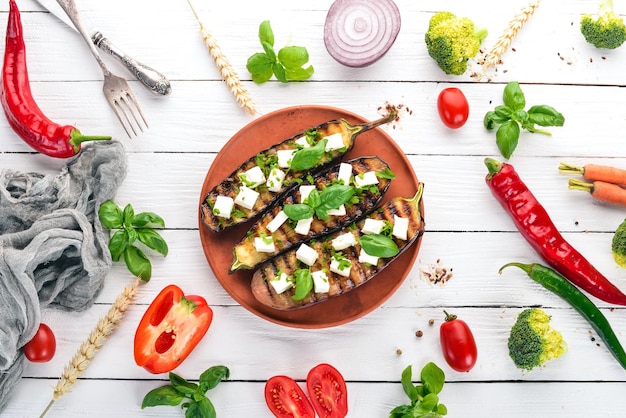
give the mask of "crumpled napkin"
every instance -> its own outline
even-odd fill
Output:
[[[109,234],[99,221],[97,212],[102,202],[113,198],[119,186],[126,176],[127,162],[123,145],[115,140],[90,143],[55,176],[4,169],[0,170],[0,410],[1,412],[22,374],[24,358],[21,348],[35,335],[40,322],[40,308],[50,306],[73,311],[81,311],[91,306],[102,288],[105,276],[111,267],[112,261],[108,248]]]

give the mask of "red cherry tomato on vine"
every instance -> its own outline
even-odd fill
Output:
[[[34,337],[29,342],[24,345],[23,350],[27,359],[32,362],[46,362],[52,359],[56,351],[56,340],[53,332],[50,327],[43,323],[41,323]]]
[[[439,115],[443,123],[448,127],[452,129],[457,129],[463,126],[467,121],[469,114],[469,105],[465,96],[461,90],[457,88],[451,87],[441,91],[438,97],[437,104]]]
[[[347,414],[348,410],[347,391],[345,380],[338,370],[328,364],[323,363],[316,366],[310,370],[307,376],[307,390],[314,408],[320,418],[344,418]]]
[[[315,418],[315,411],[302,389],[293,379],[287,376],[280,375],[271,377],[266,383],[265,388],[265,399],[268,407],[275,417],[280,418]]]
[[[459,372],[467,372],[471,370],[477,361],[477,346],[473,335],[468,325],[464,321],[457,319],[456,315],[451,315],[444,311],[446,315],[445,321],[440,328],[440,341],[444,357],[450,367]]]

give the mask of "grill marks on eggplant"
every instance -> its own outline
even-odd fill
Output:
[[[235,200],[241,186],[240,174],[257,165],[257,156],[263,154],[276,158],[278,150],[287,150],[296,148],[295,141],[306,135],[307,130],[297,134],[261,151],[244,162],[226,178],[210,190],[200,206],[200,211],[203,222],[209,229],[215,232],[219,232],[225,229],[245,222],[264,212],[274,202],[294,187],[292,180],[303,177],[307,174],[316,172],[337,161],[353,147],[356,137],[365,132],[387,123],[391,122],[398,117],[398,109],[392,106],[387,108],[388,114],[379,119],[361,124],[353,125],[343,119],[326,122],[312,128],[320,133],[319,140],[337,133],[341,133],[345,147],[343,149],[326,152],[322,158],[314,168],[309,171],[298,171],[285,168],[286,174],[283,182],[285,185],[280,192],[275,193],[262,186],[255,190],[261,194],[252,209],[237,207],[236,213],[227,218],[217,216],[212,212],[218,195],[230,197]]]
[[[394,257],[385,259],[381,257],[376,266],[359,263],[360,244],[340,251],[352,264],[349,277],[345,277],[332,272],[329,268],[332,255],[331,240],[350,230],[358,237],[362,236],[360,231],[365,220],[356,222],[357,229],[344,229],[337,231],[322,240],[307,244],[318,252],[319,256],[315,264],[311,267],[311,271],[325,270],[330,284],[330,289],[328,293],[315,293],[313,289],[304,299],[298,301],[291,299],[296,289],[292,288],[278,295],[270,282],[282,272],[292,277],[295,271],[306,266],[299,262],[295,255],[297,248],[282,254],[275,258],[262,264],[253,276],[251,283],[251,290],[256,299],[264,305],[280,310],[289,310],[303,308],[346,293],[360,286],[370,280],[402,254],[408,248],[423,234],[425,225],[423,216],[420,209],[422,198],[423,186],[421,182],[414,198],[394,198],[369,215],[369,218],[380,219],[393,222],[395,215],[409,219],[409,226],[406,241],[394,238],[400,252]]]
[[[391,180],[386,178],[379,178],[376,194],[367,188],[363,189],[359,195],[361,199],[358,204],[345,204],[346,214],[342,216],[331,216],[326,220],[321,220],[314,216],[309,233],[305,235],[300,235],[295,232],[293,223],[287,221],[271,235],[266,226],[279,214],[285,204],[292,204],[301,203],[299,188],[294,188],[278,202],[267,211],[248,231],[246,235],[234,248],[233,252],[234,260],[229,272],[241,269],[253,269],[261,263],[296,246],[331,233],[360,219],[373,211],[382,200],[385,193],[391,184]],[[352,176],[372,171],[381,172],[389,169],[389,165],[378,157],[363,157],[344,162],[352,166]],[[320,172],[314,178],[314,184],[319,192],[331,184],[337,179],[339,166],[337,165]],[[273,236],[277,252],[271,253],[263,253],[257,252],[254,243],[254,238],[260,236],[262,232]]]

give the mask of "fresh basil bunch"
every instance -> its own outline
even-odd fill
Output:
[[[147,393],[142,402],[141,408],[160,406],[178,406],[183,400],[187,399],[187,402],[183,403],[181,407],[186,409],[185,417],[192,418],[215,418],[217,415],[214,406],[210,400],[206,395],[207,391],[214,388],[223,380],[229,378],[230,370],[225,366],[212,366],[200,375],[198,384],[191,382],[172,372],[169,373],[170,384],[159,387]]]
[[[279,82],[286,83],[291,80],[305,80],[311,77],[314,71],[313,66],[303,67],[309,60],[309,55],[306,47],[296,46],[286,46],[280,49],[277,54],[274,49],[274,35],[269,21],[263,21],[260,25],[258,34],[264,53],[254,53],[247,61],[246,67],[252,76],[252,80],[259,85],[267,82],[274,74]]]
[[[122,256],[130,272],[144,281],[150,281],[152,268],[150,261],[142,250],[133,244],[138,240],[151,249],[165,256],[169,253],[167,244],[160,234],[152,228],[156,226],[165,227],[164,220],[156,214],[151,212],[143,212],[135,215],[132,205],[128,204],[123,210],[112,200],[108,200],[101,205],[98,212],[99,218],[103,226],[112,230],[116,230],[111,237],[109,243],[109,248],[113,261],[119,261]]]
[[[545,105],[532,106],[527,110],[523,110],[526,106],[525,96],[520,87],[519,82],[509,82],[504,89],[503,97],[504,105],[497,106],[493,111],[487,112],[484,118],[484,125],[487,130],[495,129],[495,125],[500,125],[496,132],[496,143],[503,157],[509,159],[517,147],[521,129],[524,129],[532,133],[540,133],[546,135],[552,135],[547,131],[539,129],[535,126],[563,126],[564,122],[564,116],[552,107]]]
[[[301,204],[286,204],[283,209],[286,215],[291,219],[296,221],[311,218],[314,214],[321,220],[325,220],[329,219],[328,210],[337,209],[343,204],[347,203],[355,195],[356,191],[354,187],[341,184],[334,184],[324,188],[320,193],[317,189],[312,190],[305,202]]]
[[[438,395],[443,388],[445,381],[445,374],[435,363],[429,362],[422,368],[420,376],[421,384],[413,385],[412,380],[412,368],[409,364],[402,373],[401,381],[403,389],[411,401],[411,405],[402,405],[395,408],[390,412],[390,418],[407,418],[430,417],[435,418],[447,415],[447,409],[444,405],[439,403],[439,399]]]

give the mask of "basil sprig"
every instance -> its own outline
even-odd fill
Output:
[[[432,417],[440,417],[448,414],[445,405],[439,403],[439,399],[438,394],[442,391],[445,381],[445,374],[436,364],[430,362],[425,365],[421,371],[420,378],[421,384],[414,385],[412,381],[412,366],[407,366],[402,373],[401,382],[403,389],[411,401],[411,405],[402,405],[395,408],[390,412],[389,418],[409,418]]]
[[[399,252],[399,248],[393,239],[383,234],[368,234],[361,237],[359,241],[362,248],[368,255],[376,257],[387,258],[396,256]]]
[[[206,395],[207,391],[214,388],[223,380],[229,378],[230,370],[224,366],[212,366],[200,375],[198,384],[191,382],[172,372],[169,373],[170,384],[156,388],[147,393],[142,402],[141,408],[160,406],[178,406],[183,400],[187,399],[187,401],[180,406],[186,410],[185,415],[186,418],[214,418],[217,416],[214,406],[210,400]]]
[[[354,187],[341,184],[334,184],[324,188],[320,193],[317,189],[313,189],[303,204],[287,204],[282,208],[288,218],[296,221],[310,218],[315,215],[321,220],[326,220],[329,218],[328,213],[329,210],[336,209],[350,200],[354,195],[356,191]]]
[[[313,288],[313,280],[311,272],[309,269],[299,269],[294,272],[295,286],[295,292],[291,299],[299,301],[303,299]]]
[[[327,138],[323,138],[314,145],[310,147],[303,148],[296,151],[293,156],[290,165],[290,169],[297,171],[305,171],[317,166],[324,156],[326,147],[328,140]]]
[[[493,130],[496,125],[500,125],[496,132],[496,143],[503,157],[509,159],[517,147],[521,129],[524,129],[532,133],[540,133],[546,135],[552,135],[548,131],[539,129],[535,126],[547,127],[546,126],[564,126],[564,116],[551,106],[545,105],[535,105],[524,111],[526,104],[525,96],[518,83],[513,81],[508,83],[504,89],[503,98],[504,105],[496,106],[494,110],[486,113],[483,121],[484,125],[487,130]]]
[[[128,204],[123,210],[112,200],[108,200],[101,205],[98,212],[99,218],[103,226],[111,230],[116,230],[111,237],[109,243],[109,249],[113,261],[118,262],[123,255],[126,266],[130,272],[144,281],[150,281],[152,269],[150,261],[142,250],[133,244],[138,240],[151,249],[165,256],[169,253],[167,244],[160,234],[153,229],[153,227],[165,227],[164,220],[158,215],[152,212],[143,212],[135,215],[132,205]]]

